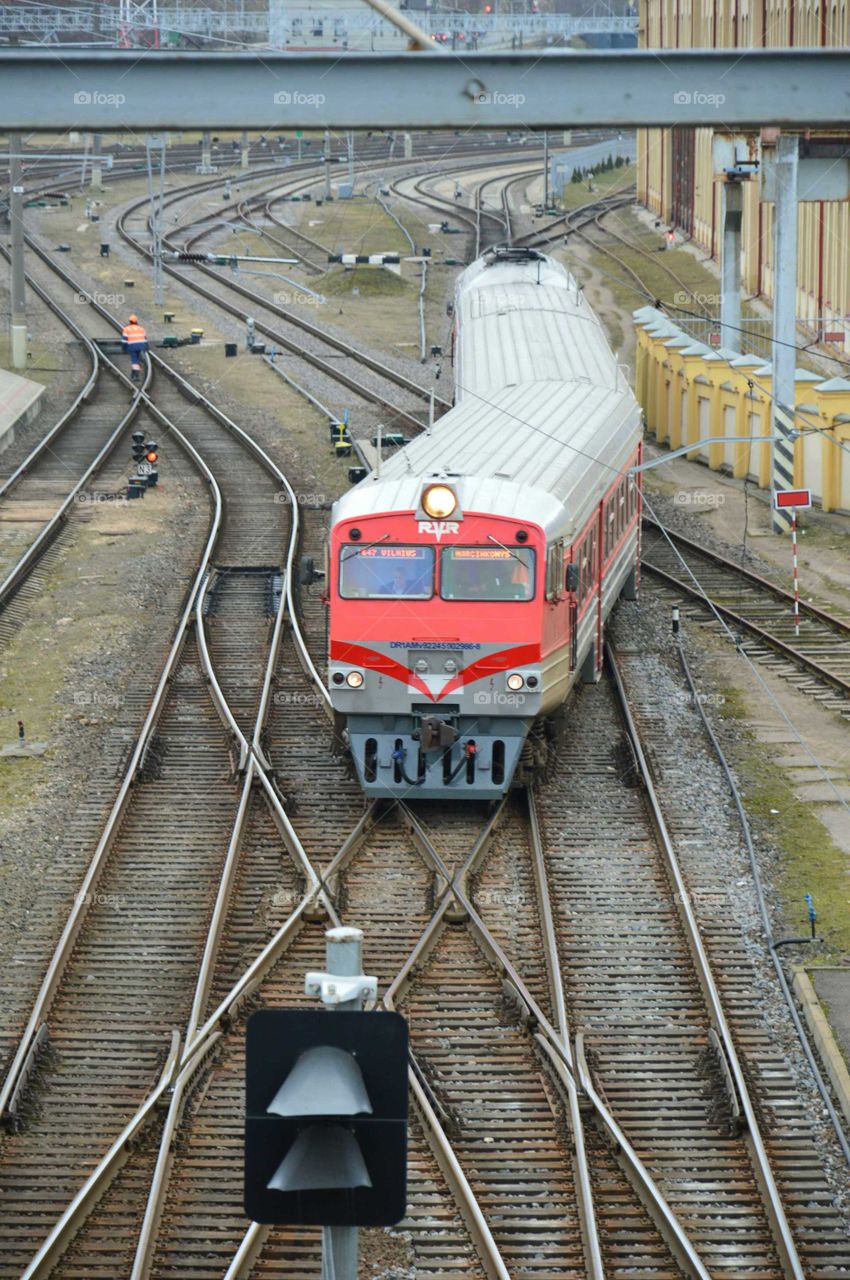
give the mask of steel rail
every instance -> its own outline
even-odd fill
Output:
[[[150,353],[150,358],[158,369],[174,383],[189,402],[202,404],[205,410],[221,425],[287,490],[293,510],[292,520],[296,538],[289,543],[285,577],[285,593],[288,613],[293,631],[298,654],[306,673],[314,685],[326,714],[332,715],[328,692],[311,657],[301,629],[295,605],[292,582],[294,561],[297,550],[297,537],[300,533],[300,515],[294,491],[285,475],[261,446],[214,403],[200,393],[180,374],[154,353]],[[28,242],[33,251],[69,286],[87,294],[88,290],[81,290],[67,271],[51,261],[48,255],[36,241],[29,237]],[[188,446],[193,460],[201,458],[148,397],[142,394],[146,406],[163,425],[172,430],[183,447]],[[120,325],[105,308],[94,302],[89,295],[89,303],[114,328],[119,329]]]
[[[324,274],[325,266],[320,266],[306,258],[295,248],[255,221],[252,215],[258,212],[269,221],[282,230],[288,228],[270,213],[271,201],[267,199],[264,205],[254,202],[263,200],[267,193],[261,193],[259,196],[246,200],[239,206],[240,220],[245,224],[260,238],[269,241],[279,248],[295,255],[302,266],[314,274]],[[323,249],[326,256],[331,251]]]
[[[531,839],[532,868],[539,905],[544,944],[544,952],[555,1026],[560,1033],[562,1043],[569,1053],[570,1032],[557,937],[551,901],[546,864],[534,792],[532,788],[525,789]],[[605,1274],[598,1233],[593,1194],[585,1145],[583,1124],[573,1061],[569,1060],[574,1074],[564,1071],[562,1061],[549,1055],[564,1092],[567,1096],[574,1147],[578,1207],[587,1267],[587,1280],[604,1280]],[[548,1055],[548,1042],[540,1036],[539,1041]]]
[[[221,528],[223,509],[222,496],[214,477],[204,460],[178,428],[156,407],[143,390],[138,395],[161,424],[167,426],[198,468],[210,487],[212,498],[212,508],[206,543],[169,651],[142,727],[138,735],[118,792],[36,997],[30,1017],[0,1091],[0,1120],[9,1120],[11,1102],[18,1099],[20,1081],[28,1076],[41,1027],[45,1023],[66,966],[88,912],[88,908],[130,799],[133,783],[143,764],[149,743],[157,724],[190,627],[195,596],[201,585]]]
[[[103,445],[56,510],[0,583],[0,611],[4,609],[58,533],[65,522],[69,511],[75,504],[77,497],[94,474],[98,471],[114,450],[125,431],[139,411],[152,376],[151,365],[147,367],[144,384],[137,388],[112,364],[113,372],[133,390],[133,398],[129,407]]]
[[[328,345],[351,357],[380,375],[423,399],[430,400],[430,391],[406,376],[359,349],[250,289],[238,282],[227,279],[212,267],[197,263],[197,270],[284,319]],[[337,381],[346,381],[340,372],[284,338],[281,334],[258,322],[257,329],[308,361]],[[126,230],[126,220],[149,202],[146,195],[122,212],[118,225],[119,233],[137,251],[149,257],[149,252]],[[169,193],[168,207],[200,190],[206,190],[222,185],[228,179],[222,178],[207,184],[199,185]],[[215,214],[205,215],[196,221],[201,222],[220,217],[223,212],[235,211],[237,216],[248,200],[261,198],[262,193],[256,193]],[[277,183],[276,186],[289,186],[289,192],[303,190],[315,185],[317,177],[291,183]],[[181,273],[165,263],[163,269],[192,288],[200,288]],[[219,302],[230,312],[244,319],[247,314],[226,305],[217,295],[203,294],[212,301]],[[202,229],[185,242],[185,252],[201,238],[209,233],[209,229]],[[452,405],[439,397],[435,397],[435,404],[442,411],[447,411]],[[361,385],[352,381],[344,383],[360,394],[364,394]],[[326,247],[299,232],[299,234],[325,253]],[[502,222],[498,214],[484,209],[484,216]],[[535,168],[513,176],[519,178],[534,173]],[[492,167],[493,159],[472,167]],[[409,159],[392,163],[402,166],[412,164]],[[171,235],[166,241],[173,249],[177,248]],[[264,173],[252,174],[252,180],[268,176]],[[469,172],[469,168],[462,167],[448,172]],[[385,401],[379,400],[386,407],[403,414]],[[194,224],[190,223],[178,229],[183,233]],[[501,175],[487,181],[502,181]],[[374,392],[365,397],[374,401]],[[423,425],[411,419],[411,425]],[[518,163],[506,159],[504,163]],[[412,245],[412,238],[405,232]],[[276,202],[269,200],[267,206]]]
[[[751,829],[739,788],[725,753],[709,720],[686,656],[681,633],[676,638],[677,654],[703,728],[722,770],[731,794],[746,846],[766,942],[779,983],[805,1057],[847,1163],[850,1165],[850,1143],[814,1054],[789,987],[783,966],[775,945],[762,880]]]
[[[103,367],[98,350],[93,343],[58,304],[53,304],[54,312],[68,329],[82,341],[91,364],[91,371],[84,385],[72,403],[18,466],[0,485],[0,499],[4,498],[16,485],[21,478],[31,470],[32,466],[76,417],[94,392]],[[44,292],[28,273],[25,278],[29,287],[44,301]],[[0,253],[8,263],[11,257],[6,248],[0,245]]]
[[[360,349],[308,321],[237,281],[229,280],[213,268],[199,264],[201,272],[290,323],[316,339],[337,350],[414,395],[426,401],[430,399],[430,391],[410,378]],[[312,355],[267,328],[263,331],[275,338],[305,359]],[[450,403],[438,397],[437,404],[443,410],[450,408]],[[333,374],[333,367],[322,362],[318,367]],[[193,245],[198,237],[194,236],[185,242],[189,246]]]
[[[281,220],[273,211],[273,206],[286,198],[282,196],[268,199],[263,208],[263,215],[277,228],[286,233],[291,233],[295,239],[303,240],[311,246],[316,247],[316,242],[298,229]],[[325,273],[327,266],[326,260],[321,263],[314,262],[295,246],[279,238],[272,233],[266,233],[272,241],[296,255],[304,268],[314,275],[321,275]],[[324,246],[320,246],[325,259],[328,251]]]
[[[602,216],[607,212],[634,202],[635,192],[634,186],[624,191],[603,195],[567,211],[545,225],[517,238],[515,244],[532,248],[540,248],[557,240],[565,240],[570,233],[577,233],[579,229],[595,219],[602,205]]]
[[[804,668],[824,682],[846,694],[850,694],[850,682],[830,670],[751,620],[727,606],[718,603],[708,596],[703,588],[699,588],[654,565],[649,560],[643,560],[642,567],[669,586],[677,588],[710,608],[711,612],[721,615],[728,621],[749,632],[793,663]]]
[[[202,664],[208,680],[214,687],[216,704],[223,718],[240,742],[240,757],[247,760],[238,807],[225,858],[196,982],[196,987],[183,1038],[183,1044],[192,1045],[207,1005],[235,884],[257,770],[271,768],[259,745],[259,737],[265,725],[271,687],[277,664],[285,610],[281,601],[270,640],[261,692],[250,744],[238,725],[220,690],[206,640],[203,608],[210,580],[209,575],[197,595],[195,624]],[[160,1145],[135,1253],[130,1280],[147,1280],[154,1264],[158,1230],[168,1189],[173,1162],[175,1136],[183,1115],[190,1077],[180,1074],[174,1082],[160,1139]],[[297,510],[290,525],[290,540],[298,541]]]
[[[151,366],[146,367],[146,380],[141,388],[135,386],[117,366],[100,352],[62,308],[57,305],[28,272],[26,283],[85,345],[93,364],[92,371],[84,386],[72,404],[48,432],[39,441],[20,465],[0,486],[0,499],[6,496],[31,469],[78,415],[95,390],[101,371],[106,370],[129,390],[133,397],[128,409],[106,441],[51,517],[45,523],[36,537],[13,565],[0,585],[0,611],[4,608],[59,532],[80,492],[110,455],[141,406],[140,396],[152,377]],[[0,245],[0,253],[9,262],[10,254]]]
[[[367,401],[379,405],[390,413],[394,419],[414,430],[420,430],[423,424],[412,414],[394,405],[378,393],[313,353],[306,350],[291,339],[261,320],[255,319],[255,329],[314,367],[334,381],[345,386]],[[166,263],[163,267],[164,271],[216,306],[243,321],[249,319],[249,313],[212,288],[208,288]],[[233,283],[205,266],[192,268],[208,275],[220,285],[256,302],[264,308],[273,312],[278,310],[274,303],[240,285]],[[123,226],[125,215],[118,222],[119,233],[129,245],[145,256],[151,255]],[[355,359],[360,355],[352,350],[349,354]]]
[[[567,1096],[574,1150],[578,1208],[587,1268],[587,1280],[604,1280],[605,1273],[598,1233],[593,1193],[587,1157],[574,1062],[570,1059],[571,1073],[565,1070],[560,1059],[551,1058],[548,1042],[540,1036],[539,1041],[552,1061],[562,1090]],[[547,975],[550,988],[555,1027],[560,1033],[563,1046],[569,1053],[570,1032],[559,952],[542,839],[533,788],[525,791],[531,838],[532,867],[541,919]]]
[[[394,1000],[410,981],[413,968],[434,944],[436,927],[448,911],[452,897],[465,914],[483,952],[507,982],[518,1002],[524,1007],[528,1021],[534,1024],[545,1042],[549,1055],[562,1064],[559,1079],[569,1078],[575,1088],[584,1084],[576,1072],[571,1053],[529,989],[523,978],[476,910],[463,884],[484,852],[485,841],[480,837],[463,864],[453,876],[440,908],[424,931],[415,949],[397,976],[388,993]],[[615,1141],[621,1166],[642,1200],[685,1274],[695,1280],[711,1280],[710,1274],[654,1179],[600,1096],[584,1089],[603,1128]],[[402,805],[406,820],[417,843],[429,847],[433,858],[441,863],[440,856],[416,817]],[[486,830],[491,831],[494,820],[504,812],[504,801]]]
[[[632,713],[626,689],[612,647],[606,643],[605,656],[610,668],[622,716],[639,768],[650,813],[683,926],[711,1023],[721,1045],[725,1062],[743,1112],[744,1136],[768,1221],[771,1225],[783,1272],[789,1280],[805,1280],[804,1274],[762,1137],[756,1114],[691,901],[644,752],[640,734]]]
[[[655,519],[643,514],[642,523],[645,529],[661,532],[663,527],[664,538],[697,554],[719,566],[730,571],[789,606],[794,602],[793,594],[759,573],[684,535],[659,524]],[[845,634],[850,638],[850,622],[843,619],[801,598],[799,602],[800,612]],[[701,442],[695,442],[694,449],[699,448]]]
[[[11,1104],[19,1100],[22,1083],[28,1078],[47,1014],[87,912],[88,906],[129,800],[132,784],[142,765],[190,625],[194,602],[203,584],[221,526],[224,502],[215,478],[199,453],[142,389],[137,398],[179,442],[209,484],[214,499],[207,542],[157,688],[123,778],[122,783],[44,979],[19,1046],[0,1091],[0,1119],[9,1119]],[[249,436],[158,357],[150,357],[173,380],[189,401],[202,403],[222,425],[226,426],[287,488],[293,500],[295,496],[284,475]],[[290,543],[287,561],[286,597],[299,654],[313,683],[323,695],[323,705],[329,705],[328,694],[309,655],[297,619],[291,587],[291,573],[298,528],[297,502],[293,502],[293,538]],[[31,247],[69,286],[81,292],[67,271],[54,265],[36,243],[30,240]],[[116,329],[118,324],[107,310],[89,298],[89,304]],[[151,360],[146,377],[150,378]]]

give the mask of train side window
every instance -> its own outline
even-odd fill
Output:
[[[564,561],[564,547],[562,543],[556,543],[549,548],[547,559],[546,584],[546,599],[553,600],[560,597],[565,572]]]

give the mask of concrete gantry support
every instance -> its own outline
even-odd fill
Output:
[[[99,192],[103,190],[103,181],[101,157],[102,157],[102,136],[99,132],[92,135],[92,150],[91,189]]]
[[[10,171],[10,201],[9,205],[11,256],[11,319],[10,342],[11,363],[14,368],[23,369],[27,364],[27,334],[24,247],[23,201],[24,191],[22,174],[21,135],[15,132],[9,132]]]
[[[743,188],[740,182],[727,181],[722,188],[723,210],[723,229],[721,274],[721,308],[720,313],[721,339],[724,346],[741,351],[741,243],[743,208]]]
[[[774,289],[772,361],[773,369],[773,420],[775,433],[784,438],[773,443],[771,481],[773,490],[794,487],[794,447],[792,435],[795,419],[797,240],[797,187],[799,146],[797,135],[783,133],[779,137],[775,162],[776,184],[774,211]],[[773,511],[774,532],[789,532],[791,524],[791,513]]]
[[[249,153],[248,134],[247,130],[243,130],[241,138],[240,161],[240,166],[243,171],[249,169]]]
[[[202,132],[201,145],[201,158],[200,163],[196,168],[196,172],[203,174],[210,174],[215,172],[212,164],[211,147],[211,130],[205,128]]]

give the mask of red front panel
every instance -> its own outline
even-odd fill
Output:
[[[493,672],[539,660],[546,556],[542,531],[532,524],[467,513],[461,521],[418,521],[413,514],[392,513],[343,522],[332,531],[329,574],[331,660],[363,666],[405,682],[412,678],[405,664],[406,650],[419,644],[482,645],[482,656],[467,663],[455,685],[448,685],[440,696]],[[429,598],[345,598],[340,592],[340,550],[357,545],[374,561],[386,547],[393,564],[381,571],[402,580],[403,571],[418,592],[422,590],[427,575],[415,549],[433,549],[432,592]],[[505,557],[505,552],[518,553],[527,562],[527,551],[534,551],[533,578],[513,554],[506,561],[506,572],[523,578],[529,599],[443,599],[449,587],[449,568],[454,582],[462,582],[467,560],[471,570],[477,556]],[[451,566],[442,565],[443,548],[455,548]],[[517,542],[519,531],[527,532],[527,540]],[[398,646],[398,660],[386,648]],[[352,527],[361,534],[355,541],[351,536]],[[349,595],[357,585],[348,585]]]

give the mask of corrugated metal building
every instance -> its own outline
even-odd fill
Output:
[[[850,45],[850,0],[641,0],[640,45],[651,48],[723,47],[760,48],[792,45],[814,47]],[[721,185],[714,180],[712,157],[712,129],[673,128],[638,131],[637,195],[640,201],[718,258],[721,238]],[[815,335],[821,324],[846,330],[845,350],[850,350],[850,204],[820,201],[799,205],[798,316]],[[742,266],[745,295],[772,298],[773,274],[772,205],[760,203],[757,181],[750,183],[745,193]],[[718,128],[722,127],[722,101],[718,101]],[[724,86],[717,84],[716,93],[721,99]],[[688,94],[690,87],[683,83],[681,93]]]

